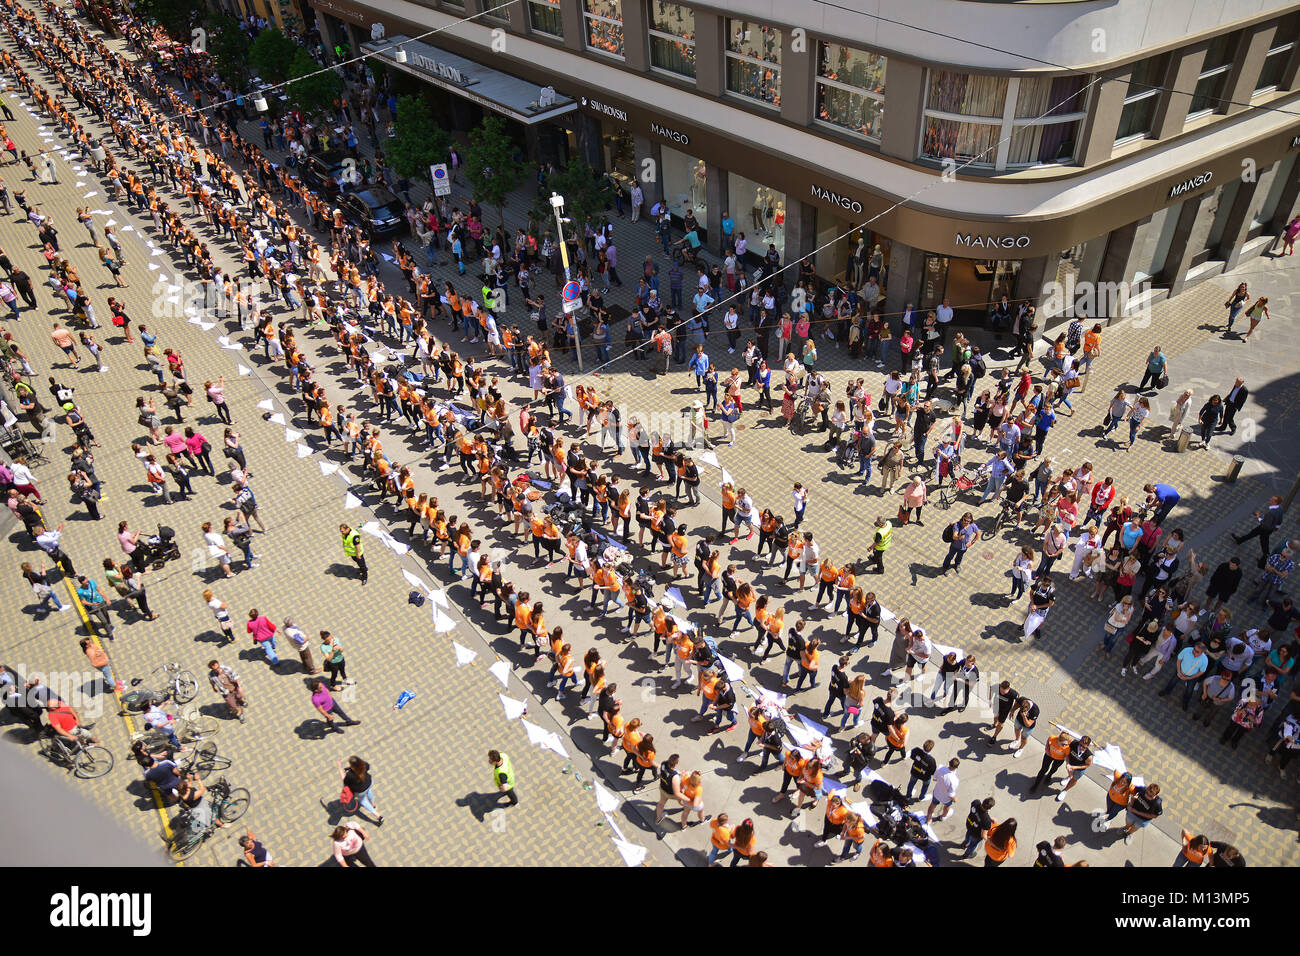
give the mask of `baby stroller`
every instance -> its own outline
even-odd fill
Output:
[[[181,558],[180,551],[175,539],[175,531],[169,527],[159,524],[157,535],[150,536],[148,540],[150,555],[155,570],[160,569],[168,561]]]
[[[835,459],[838,467],[850,469],[854,468],[859,460],[859,432],[855,431],[845,433],[839,441],[836,448]]]

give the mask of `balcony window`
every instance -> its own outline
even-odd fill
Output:
[[[1221,110],[1226,105],[1223,100],[1237,44],[1235,35],[1222,35],[1212,40],[1206,52],[1203,64],[1195,85],[1187,119],[1191,120]]]
[[[587,48],[620,59],[624,58],[624,42],[621,0],[584,0],[584,18]]]
[[[1280,20],[1254,89],[1254,94],[1269,92],[1279,89],[1295,45],[1295,38],[1300,35],[1300,14],[1294,14]]]
[[[1152,129],[1161,91],[1160,86],[1167,72],[1168,56],[1164,55],[1145,60],[1136,65],[1130,77],[1128,88],[1124,101],[1116,136],[1116,144],[1133,141],[1147,136]]]
[[[527,4],[530,29],[534,32],[558,38],[563,38],[563,27],[561,10],[559,4],[559,0],[528,0]]]
[[[650,59],[652,67],[692,78],[696,76],[695,25],[693,9],[681,4],[650,0],[649,34]]]

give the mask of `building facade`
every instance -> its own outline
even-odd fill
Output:
[[[552,86],[561,107],[525,126],[533,158],[560,159],[576,151],[620,180],[640,179],[648,199],[663,199],[676,216],[692,207],[716,250],[725,211],[756,250],[775,244],[784,262],[811,255],[819,275],[832,282],[861,282],[870,271],[881,279],[888,312],[949,300],[961,317],[977,321],[1002,294],[1040,302],[1054,282],[1068,289],[1106,283],[1154,298],[1173,294],[1265,250],[1297,210],[1300,179],[1300,3],[1271,0],[912,0],[908,3],[732,0],[712,4],[620,0],[310,0],[328,47],[345,35],[353,50],[369,39],[373,23],[422,43],[424,68],[404,67],[461,100],[473,100],[480,85],[471,68],[450,81],[439,59],[473,63],[500,86],[502,75],[535,91]],[[477,107],[511,115],[480,95]]]

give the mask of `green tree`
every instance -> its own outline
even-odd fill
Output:
[[[451,136],[437,124],[427,100],[421,96],[403,96],[398,99],[395,136],[385,147],[386,156],[393,169],[403,177],[429,179],[429,165],[445,162],[451,145]]]
[[[477,128],[470,133],[465,157],[467,175],[476,198],[497,208],[502,225],[504,225],[504,205],[509,194],[518,184],[524,173],[524,166],[517,157],[515,144],[506,131],[504,120],[500,116],[488,115]]]
[[[135,0],[135,13],[144,19],[154,21],[161,25],[173,40],[189,44],[193,42],[192,29],[198,23],[206,9],[204,0]]]
[[[290,105],[309,117],[316,117],[330,109],[340,94],[341,84],[339,76],[334,69],[322,69],[306,50],[299,48],[294,56],[289,68],[289,83],[285,90]]]
[[[262,30],[252,42],[247,55],[248,63],[259,77],[265,81],[279,82],[289,78],[289,70],[299,48],[279,30],[273,27]]]
[[[574,225],[567,231],[569,235],[581,235],[582,226],[589,217],[596,223],[612,201],[613,190],[608,177],[597,174],[589,164],[581,160],[572,160],[554,173],[548,180],[542,195],[539,195],[532,211],[534,218],[541,223],[551,223],[554,214],[549,200],[551,192],[558,193],[565,201],[565,216],[571,219]]]
[[[250,45],[247,34],[241,29],[238,20],[226,14],[214,14],[208,18],[204,25],[207,31],[207,46],[214,66],[220,76],[232,86],[242,86]]]

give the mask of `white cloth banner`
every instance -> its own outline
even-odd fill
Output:
[[[268,421],[274,424],[283,426],[287,423],[283,414],[276,412],[268,417]]]
[[[347,492],[345,496],[345,509],[350,510],[362,506],[362,500],[350,492]]]
[[[296,446],[296,454],[299,459],[307,457],[312,454],[312,449],[308,446],[299,442]]]
[[[614,839],[615,845],[627,866],[632,867],[640,866],[644,862],[647,852],[645,848],[624,840]]]
[[[509,663],[503,660],[498,660],[489,667],[489,672],[499,680],[503,686],[508,686],[508,680],[510,672],[510,667]]]
[[[616,795],[609,791],[597,780],[593,782],[593,789],[595,793],[598,809],[604,814],[608,814],[614,812],[620,804],[620,800]]]
[[[414,588],[419,590],[423,593],[428,594],[430,590],[429,586],[418,576],[411,572],[405,569],[400,569],[405,580]]]
[[[262,410],[271,411],[274,409],[274,402],[270,399],[265,399],[258,402],[257,407]]]
[[[478,656],[476,652],[453,641],[453,648],[455,652],[456,660],[458,666],[463,666],[472,663]]]
[[[336,463],[323,461],[319,461],[318,466],[322,476],[328,476],[336,473],[340,470],[340,466]]]
[[[293,443],[299,441],[303,436],[303,432],[292,429],[286,427],[284,435],[284,439],[286,443]]]
[[[237,367],[239,376],[246,376],[251,375],[251,369],[241,363]]]
[[[719,461],[715,453],[711,451],[705,451],[698,454],[698,459],[701,463],[715,467],[720,467]]]
[[[436,633],[446,633],[454,629],[456,625],[454,620],[448,616],[439,608],[435,605],[431,605],[431,614],[433,626]]]
[[[500,699],[504,708],[507,719],[512,720],[518,719],[527,713],[527,707],[525,702],[499,694]]]

